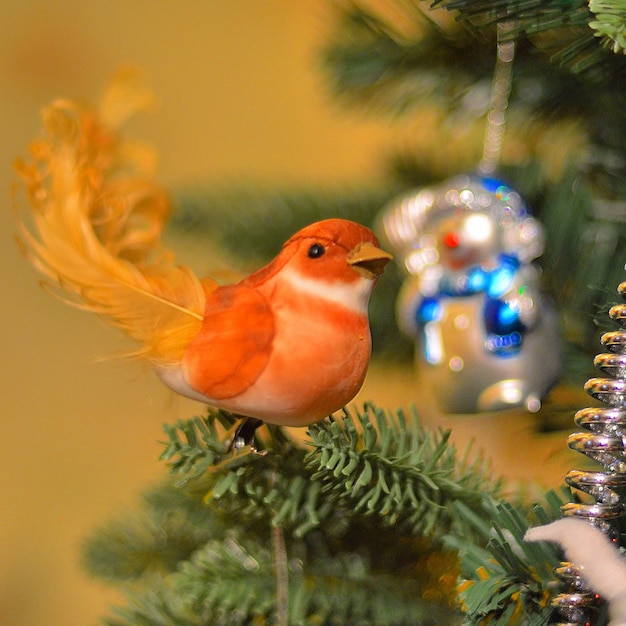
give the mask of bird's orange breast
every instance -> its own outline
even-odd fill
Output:
[[[192,387],[204,395],[209,403],[234,412],[284,425],[302,426],[323,418],[348,403],[360,389],[369,363],[371,344],[367,315],[336,302],[325,300],[313,294],[294,293],[292,286],[279,282],[255,290],[255,296],[247,295],[244,300],[256,303],[244,314],[238,313],[231,317],[226,310],[219,314],[224,320],[220,331],[210,327],[210,319],[204,320],[208,332],[192,342],[185,360],[185,376]],[[222,353],[219,366],[216,350],[222,350],[233,348],[232,354]],[[227,343],[219,337],[226,327],[231,338]],[[240,346],[236,339],[237,332],[247,338]],[[261,316],[251,315],[253,311],[261,312]],[[258,340],[250,339],[259,331]],[[221,396],[215,397],[215,390],[219,390]],[[234,302],[244,297],[235,295]],[[252,347],[254,356],[247,353]],[[259,304],[264,300],[267,306]]]

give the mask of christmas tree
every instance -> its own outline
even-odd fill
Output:
[[[310,426],[303,442],[277,425],[259,429],[254,444],[235,451],[229,446],[236,418],[219,410],[165,427],[164,462],[170,466],[171,479],[145,496],[141,512],[105,525],[86,542],[85,559],[90,572],[121,585],[129,594],[128,605],[115,610],[108,624],[338,624],[547,623],[551,615],[550,596],[559,555],[552,545],[523,541],[528,527],[553,521],[576,496],[568,490],[547,493],[539,504],[511,494],[473,451],[457,451],[446,431],[431,431],[421,424],[419,410],[388,410],[369,404]],[[241,256],[247,249],[266,261],[295,229],[316,220],[337,215],[373,225],[383,205],[398,194],[475,168],[481,156],[495,57],[497,24],[506,22],[517,46],[503,151],[498,171],[526,198],[545,227],[549,244],[543,257],[543,286],[555,301],[566,347],[563,380],[582,384],[599,343],[594,323],[607,317],[594,307],[613,298],[608,294],[623,278],[624,122],[624,6],[578,2],[447,2],[430,7],[417,2],[397,2],[388,12],[376,12],[354,2],[338,13],[337,28],[322,55],[323,69],[338,100],[410,121],[411,136],[389,161],[389,182],[383,187],[337,192],[319,189],[230,192],[198,190],[179,192],[175,228],[222,234],[221,245]],[[389,272],[381,281],[370,310],[376,358],[408,356],[413,345],[399,334],[391,307],[403,279],[399,273]]]

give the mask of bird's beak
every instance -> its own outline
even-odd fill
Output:
[[[359,244],[348,253],[347,260],[348,264],[364,275],[369,278],[376,278],[381,275],[387,263],[393,258],[392,255],[372,244],[368,242],[364,242]]]

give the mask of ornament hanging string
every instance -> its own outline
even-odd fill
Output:
[[[514,27],[514,22],[509,21],[497,23],[497,56],[491,88],[489,109],[483,147],[483,155],[478,167],[479,173],[485,175],[493,175],[498,168],[500,162],[506,123],[506,116],[512,84],[513,66],[516,44],[512,34]]]

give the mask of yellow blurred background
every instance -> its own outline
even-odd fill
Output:
[[[80,543],[91,530],[135,503],[138,495],[167,472],[159,460],[162,423],[195,414],[201,407],[173,396],[151,374],[132,364],[112,360],[98,361],[126,344],[97,320],[54,301],[38,285],[38,277],[17,251],[10,193],[13,161],[40,132],[39,110],[57,96],[96,100],[107,78],[123,63],[141,66],[158,97],[158,106],[128,127],[133,136],[156,144],[160,155],[158,179],[170,189],[195,183],[258,182],[282,185],[291,181],[312,184],[369,181],[380,173],[376,170],[394,132],[380,121],[339,108],[323,90],[317,55],[331,22],[331,2],[324,0],[184,0],[175,3],[140,0],[4,0],[0,9],[0,188],[4,197],[0,249],[3,284],[0,310],[2,371],[2,421],[0,545],[0,624],[10,626],[94,625],[118,596],[80,570]],[[535,438],[532,417],[517,414],[442,420],[442,425],[455,425],[460,443],[473,435],[493,459],[497,471],[518,478],[554,480],[564,466],[562,436]],[[416,396],[410,369],[392,375],[375,365],[360,398],[370,398],[382,406],[407,406]]]

